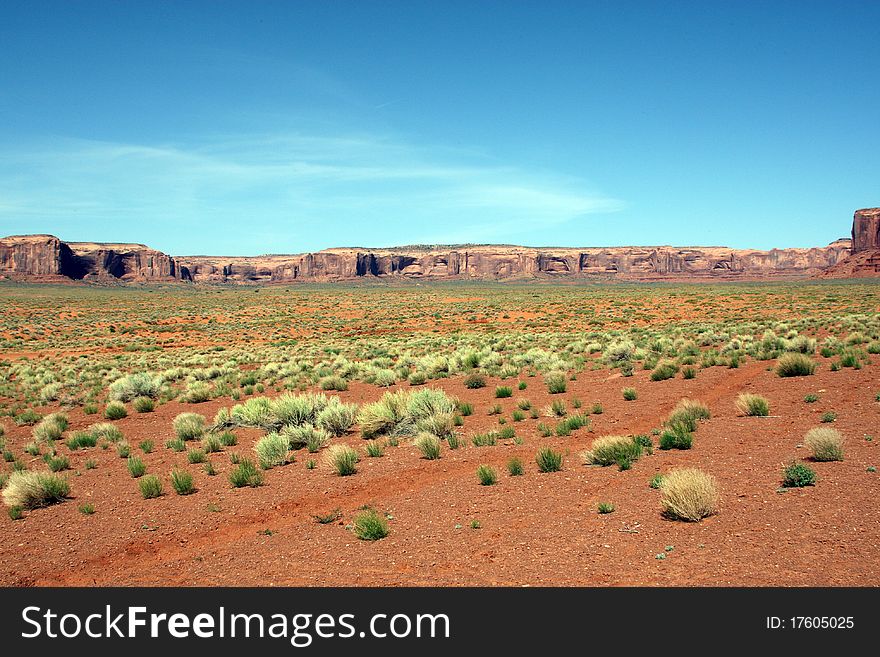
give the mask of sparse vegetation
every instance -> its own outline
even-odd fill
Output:
[[[497,474],[491,466],[485,465],[480,465],[477,469],[477,477],[481,485],[486,486],[494,485],[497,481]]]
[[[252,487],[257,487],[263,485],[263,474],[250,459],[242,458],[238,460],[237,467],[229,474],[229,480],[233,488]]]
[[[3,488],[2,493],[3,502],[8,508],[31,509],[47,506],[61,502],[70,495],[70,487],[66,479],[59,475],[45,472],[15,471],[8,478]]]
[[[800,353],[785,353],[777,361],[776,373],[781,377],[788,377],[812,375],[815,371],[817,364],[807,355]]]
[[[737,398],[735,403],[736,407],[743,415],[764,417],[769,416],[770,410],[770,405],[767,399],[759,395],[748,393],[742,393]]]
[[[353,530],[356,537],[362,540],[371,541],[379,540],[386,537],[389,533],[388,522],[381,514],[372,509],[366,509],[355,517],[353,524]]]
[[[539,472],[545,473],[556,472],[562,470],[563,459],[563,455],[549,447],[543,447],[537,452],[536,459]]]
[[[144,499],[151,499],[160,497],[163,493],[163,486],[161,480],[155,475],[145,475],[139,479],[138,484],[141,494]]]
[[[817,461],[842,461],[844,456],[844,439],[840,432],[832,428],[817,427],[808,431],[804,438],[804,443],[812,453],[813,458]]]
[[[811,486],[815,484],[816,478],[816,472],[802,463],[793,462],[785,467],[783,474],[783,486],[787,488]]]
[[[340,444],[334,444],[327,449],[325,455],[325,459],[328,465],[335,471],[338,476],[350,476],[357,472],[356,465],[359,461],[359,456],[356,450],[346,445]]]
[[[664,514],[671,519],[696,522],[704,518],[717,513],[720,496],[717,482],[713,476],[694,468],[683,468],[670,471],[663,478],[660,488],[662,495],[661,502]]]

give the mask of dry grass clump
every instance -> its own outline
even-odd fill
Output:
[[[696,400],[688,399],[681,399],[670,414],[667,420],[667,426],[683,425],[690,432],[696,431],[699,420],[707,420],[711,418],[711,413],[709,407],[704,403]]]
[[[642,455],[642,446],[629,436],[611,436],[599,437],[591,444],[591,449],[582,454],[585,464],[608,466],[625,462],[633,462]]]
[[[11,474],[3,488],[2,495],[4,503],[9,507],[16,507],[30,509],[46,506],[60,502],[69,495],[70,489],[67,480],[59,475],[44,472],[26,471],[16,471]]]
[[[744,415],[748,416],[765,417],[769,415],[770,409],[769,401],[765,398],[759,395],[748,393],[743,393],[738,396],[735,402],[736,408]]]
[[[664,476],[660,485],[662,496],[661,502],[664,514],[671,519],[696,522],[717,512],[720,499],[717,481],[712,475],[693,468],[682,468],[671,471]]]
[[[843,446],[844,444],[844,438],[837,429],[822,427],[816,427],[807,432],[804,439],[804,443],[811,451],[814,459],[818,461],[842,461],[844,454]]]
[[[454,417],[457,409],[456,400],[448,396],[442,389],[427,388],[416,391],[402,390],[392,393],[387,393],[376,402],[362,406],[357,418],[364,438],[371,438],[383,435],[395,436],[412,435],[422,430],[440,437],[448,436],[454,430]]]
[[[339,444],[333,444],[326,450],[325,461],[339,476],[347,476],[355,474],[357,470],[356,465],[359,460],[359,455],[357,451],[347,445]]]
[[[790,352],[782,355],[777,362],[776,372],[781,377],[787,377],[813,375],[818,364],[808,356],[802,353]]]

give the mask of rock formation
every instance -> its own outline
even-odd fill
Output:
[[[314,253],[245,257],[185,256],[173,257],[139,244],[66,243],[50,235],[13,236],[0,240],[0,275],[11,278],[110,281],[184,281],[243,284],[352,280],[376,278],[399,279],[564,279],[587,278],[633,280],[752,280],[822,276],[880,276],[880,208],[856,211],[851,239],[840,239],[824,247],[804,249],[773,249],[768,251],[706,247],[535,248],[501,245],[412,246],[387,249],[330,249]]]
[[[420,279],[483,279],[596,277],[635,280],[656,280],[682,278],[754,278],[805,277],[815,274],[847,257],[850,252],[850,240],[840,240],[825,247],[808,249],[736,250],[719,247],[687,248],[663,247],[573,248],[540,249],[512,246],[460,246],[453,249],[414,247],[386,250],[333,249],[304,255],[223,258],[203,256],[178,257],[181,267],[197,282],[231,282],[236,283],[345,280],[363,277],[378,277]]]
[[[852,233],[853,255],[863,251],[880,249],[880,208],[870,208],[857,210],[854,214]]]
[[[175,260],[168,255],[139,244],[66,243],[51,235],[8,236],[0,241],[0,273],[13,278],[34,279],[61,279],[111,281],[163,281],[186,280]]]

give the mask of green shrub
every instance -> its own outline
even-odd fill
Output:
[[[237,445],[237,438],[235,434],[229,431],[225,431],[219,435],[219,440],[221,444],[225,447],[229,447]]]
[[[213,434],[208,434],[202,441],[202,448],[205,453],[214,453],[222,451],[222,445],[219,437]]]
[[[280,433],[288,442],[289,448],[294,450],[298,449],[307,448],[309,452],[316,453],[328,443],[331,438],[331,434],[327,431],[307,423],[299,426],[286,426],[282,428]]]
[[[167,440],[165,444],[166,448],[173,450],[175,452],[183,452],[186,448],[186,444],[181,438],[177,438]]]
[[[99,423],[90,426],[87,430],[87,432],[94,436],[96,440],[105,440],[112,443],[116,443],[122,440],[124,436],[121,430],[113,424],[107,423]]]
[[[127,468],[130,474],[134,478],[139,478],[146,473],[146,466],[142,460],[137,456],[130,456],[127,460]]]
[[[260,466],[265,470],[271,469],[276,466],[285,465],[288,461],[288,452],[290,448],[290,443],[287,437],[277,433],[270,433],[256,442],[254,449],[258,458]]]
[[[693,442],[693,436],[684,425],[676,424],[668,427],[660,434],[659,447],[663,450],[675,449],[684,450],[691,449]]]
[[[427,380],[427,375],[423,372],[412,372],[407,379],[411,386],[415,386],[424,385]]]
[[[821,422],[826,423],[830,423],[834,422],[837,418],[837,414],[832,411],[827,411],[822,414],[821,418]]]
[[[34,427],[33,434],[35,440],[46,442],[52,442],[60,439],[68,424],[66,416],[60,413],[56,413],[45,417]]]
[[[516,410],[512,412],[512,421],[517,422],[523,421],[525,419],[525,415],[522,411]]]
[[[811,486],[815,484],[816,478],[816,472],[804,464],[794,462],[785,467],[783,474],[783,486],[787,488]]]
[[[382,539],[388,535],[389,531],[387,520],[373,509],[367,509],[356,516],[353,522],[353,531],[356,537],[361,540],[373,541]]]
[[[10,474],[2,491],[3,502],[9,507],[18,507],[24,509],[32,509],[47,506],[61,502],[69,496],[70,488],[67,480],[59,475],[45,472],[16,471]]]
[[[173,421],[173,427],[177,437],[184,441],[200,439],[204,434],[206,430],[206,418],[200,414],[189,412],[178,414]]]
[[[111,401],[106,406],[104,412],[104,418],[111,420],[118,420],[124,418],[128,415],[127,409],[123,403],[116,401]]]
[[[486,386],[486,378],[480,374],[476,373],[471,373],[464,378],[464,384],[466,388],[471,389],[478,389]]]
[[[584,453],[584,461],[588,464],[604,466],[608,466],[622,462],[632,462],[638,459],[642,453],[642,446],[628,436],[612,436],[600,437],[593,441],[590,450]]]
[[[679,370],[678,365],[671,361],[660,361],[652,371],[649,378],[653,381],[661,381],[673,378]]]
[[[622,389],[622,393],[624,400],[629,401],[634,401],[638,398],[637,392],[634,388],[629,387]]]
[[[141,413],[146,413],[154,411],[154,401],[148,397],[139,397],[134,400],[133,405],[136,412]]]
[[[512,388],[508,386],[498,386],[495,390],[495,398],[510,398],[512,395]]]
[[[477,476],[480,484],[485,486],[494,485],[497,481],[497,475],[494,469],[487,465],[480,465],[477,470]]]
[[[807,403],[814,403],[818,401],[819,397],[815,394],[810,393],[812,394],[807,394],[804,398],[804,402]]]
[[[511,457],[508,461],[506,466],[508,471],[511,476],[520,476],[523,474],[524,470],[522,462],[518,457]]]
[[[97,439],[96,435],[87,431],[76,431],[71,437],[67,439],[65,443],[70,450],[75,451],[82,448],[95,447],[97,444]]]
[[[137,398],[158,398],[161,387],[161,382],[157,377],[155,379],[144,373],[137,373],[125,376],[113,382],[109,387],[109,399],[120,402],[128,402]]]
[[[695,379],[697,371],[694,367],[689,366],[682,368],[682,375],[684,379]]]
[[[458,412],[461,416],[466,417],[472,415],[473,411],[473,407],[470,403],[464,402],[458,402],[457,407]]]
[[[445,436],[452,432],[454,425],[454,415],[457,409],[456,402],[443,391],[435,388],[425,388],[416,390],[402,390],[392,393],[385,393],[381,399],[376,402],[362,406],[358,414],[358,421],[364,438],[371,438],[382,435],[413,435],[421,431],[428,431],[439,436]]]
[[[368,440],[365,444],[365,451],[368,456],[372,458],[376,458],[384,456],[384,448],[381,442],[374,440]]]
[[[653,489],[658,489],[661,487],[663,480],[663,474],[655,474],[651,479],[649,483],[649,487]]]
[[[207,459],[206,453],[203,450],[194,448],[187,451],[187,459],[190,464],[199,464],[204,463]]]
[[[556,472],[562,470],[563,457],[561,453],[555,451],[549,447],[543,447],[536,453],[536,460],[539,471],[543,473]]]
[[[242,458],[238,462],[236,468],[229,474],[229,480],[233,488],[250,487],[257,487],[263,485],[263,474],[250,459]]]
[[[804,444],[811,450],[813,457],[816,461],[842,461],[844,454],[844,438],[838,431],[832,428],[817,427],[808,431],[804,438]]]
[[[139,479],[138,485],[143,498],[144,499],[151,499],[160,497],[163,493],[163,488],[161,480],[155,475],[146,475]]]
[[[347,380],[339,376],[329,376],[322,379],[319,384],[321,389],[327,391],[347,391],[349,387]]]
[[[735,403],[736,407],[743,415],[764,417],[769,416],[770,408],[769,401],[762,396],[748,393],[743,393],[738,396]]]
[[[458,434],[453,433],[447,436],[447,444],[448,448],[453,450],[458,449],[461,445],[461,440]]]
[[[32,409],[29,409],[15,416],[15,423],[20,426],[31,426],[37,424],[42,419],[42,415]]]
[[[192,475],[188,472],[183,470],[172,470],[171,475],[172,486],[178,495],[188,495],[195,492]]]
[[[496,445],[498,435],[494,432],[489,432],[485,433],[477,433],[472,436],[471,440],[472,444],[476,447],[492,446]]]
[[[693,468],[684,468],[671,471],[664,476],[660,489],[662,494],[661,502],[664,515],[672,519],[696,522],[717,512],[719,500],[719,495],[717,482],[713,476]]]
[[[122,440],[116,443],[116,447],[117,455],[121,458],[129,458],[131,450],[129,443],[124,440]]]
[[[545,382],[548,388],[549,394],[558,394],[565,393],[567,389],[567,382],[565,374],[563,372],[555,371],[548,373],[545,377]]]
[[[599,502],[597,509],[599,514],[608,514],[614,512],[615,508],[613,504],[605,502]]]
[[[422,455],[422,458],[429,460],[435,460],[440,458],[441,452],[441,443],[438,437],[432,434],[426,432],[422,432],[417,435],[414,441],[415,445]]]
[[[680,400],[667,419],[666,425],[670,427],[674,427],[678,426],[683,427],[687,432],[696,431],[700,420],[706,420],[710,419],[711,415],[710,409],[703,403],[695,400],[685,399]]]
[[[359,460],[359,456],[356,450],[346,445],[340,444],[334,444],[327,449],[325,455],[325,460],[330,467],[335,471],[338,476],[350,476],[357,472],[356,465]]]
[[[358,408],[357,404],[346,404],[339,401],[337,397],[333,397],[326,407],[319,411],[315,417],[315,425],[332,436],[340,436],[348,432],[355,422],[357,418]]]
[[[57,472],[69,469],[70,467],[69,459],[63,455],[59,455],[55,456],[51,456],[45,460],[49,468],[53,472]]]
[[[84,515],[91,515],[95,513],[95,509],[93,504],[89,503],[83,503],[78,506],[78,511]]]
[[[814,373],[817,365],[808,355],[792,352],[783,354],[777,361],[776,373],[781,377],[787,377],[811,375]]]

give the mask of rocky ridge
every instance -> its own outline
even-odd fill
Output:
[[[306,254],[245,257],[198,256],[170,256],[141,244],[65,242],[51,235],[11,236],[0,240],[0,277],[28,280],[80,280],[100,282],[174,282],[251,284],[308,281],[322,282],[367,279],[465,279],[488,280],[542,279],[697,280],[753,280],[795,278],[880,276],[880,207],[855,211],[851,239],[840,239],[824,247],[756,250],[715,247],[673,247],[539,248],[499,245],[420,245],[387,249],[336,248]]]

